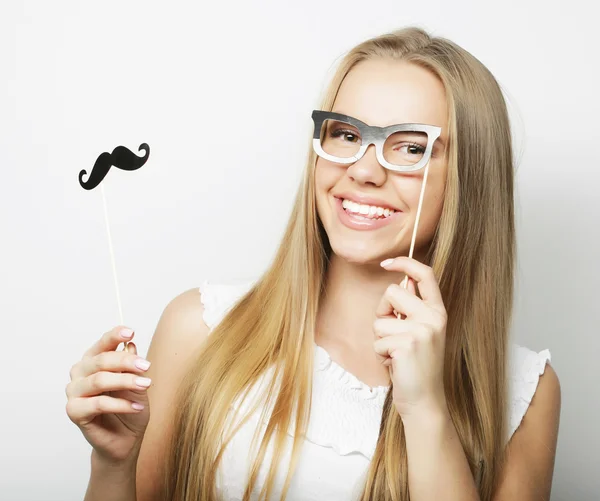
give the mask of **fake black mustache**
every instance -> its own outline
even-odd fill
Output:
[[[145,150],[145,155],[139,158],[134,152],[123,146],[118,146],[110,153],[104,152],[97,158],[87,181],[83,181],[83,177],[88,173],[85,169],[80,171],[79,176],[79,183],[85,190],[90,190],[98,186],[105,177],[113,165],[122,170],[130,171],[137,170],[145,164],[149,156],[150,149],[148,144],[142,143],[137,150]]]

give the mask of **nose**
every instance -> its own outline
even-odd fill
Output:
[[[385,181],[387,177],[387,173],[385,167],[382,166],[377,159],[375,145],[371,144],[368,147],[363,156],[357,161],[349,165],[346,172],[351,179],[361,184],[372,184],[378,186],[382,185]]]

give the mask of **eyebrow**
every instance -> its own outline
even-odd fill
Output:
[[[432,148],[442,148],[445,153],[446,147],[446,142],[439,136],[435,141]],[[340,110],[333,110],[332,108],[331,112],[346,115],[358,120],[367,125],[371,125],[366,122],[365,120],[358,118],[353,115]],[[383,127],[388,127],[392,125],[400,125],[404,123],[415,123],[413,122],[401,122],[399,123],[393,124]],[[333,120],[336,121],[338,120]],[[435,124],[430,124],[433,125]]]
[[[374,126],[375,125],[370,124],[363,119],[356,117],[353,115],[337,110],[331,110],[332,113],[336,113],[348,116],[365,124],[370,126]],[[410,122],[404,121],[406,122],[399,122],[392,124],[384,126],[375,126],[376,127],[384,128],[392,126],[405,124],[408,123],[420,123],[424,124],[424,122]],[[436,125],[434,124],[427,124],[430,125]],[[334,121],[338,121],[336,120],[334,119]],[[443,141],[440,142],[444,143]],[[440,127],[442,126],[437,126]]]

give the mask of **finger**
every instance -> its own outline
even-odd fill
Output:
[[[385,362],[389,358],[389,351],[390,347],[389,347],[387,342],[384,343],[382,339],[378,339],[373,343],[373,347],[377,360],[381,363]]]
[[[102,352],[109,351],[115,351],[120,343],[126,342],[128,340],[132,339],[134,335],[134,331],[123,326],[117,326],[102,335],[102,337],[95,342],[85,353],[84,356],[92,357]],[[131,334],[127,337],[121,335],[122,332]]]
[[[83,378],[100,371],[119,372],[132,372],[140,374],[147,370],[145,362],[149,362],[142,358],[129,352],[121,351],[107,351],[99,354],[93,357],[86,357],[80,361],[77,365],[73,379]]]
[[[389,336],[376,340],[373,344],[374,350],[379,361],[383,363],[383,362],[392,357],[392,353],[399,349],[401,350],[406,348],[413,344],[414,342],[413,338],[409,336]]]
[[[424,301],[434,307],[443,307],[443,302],[438,283],[432,268],[414,259],[403,256],[395,258],[394,260],[384,267],[385,269],[403,272],[410,276],[416,282],[419,293]]]
[[[422,323],[410,320],[405,320],[399,323],[397,318],[377,318],[373,323],[374,338],[379,339],[385,337],[419,332],[425,328]]]
[[[129,390],[143,395],[151,383],[149,378],[140,377],[134,374],[106,372],[102,371],[94,374],[85,378],[78,379],[70,383],[67,387],[67,394],[68,398],[90,397],[113,391]]]
[[[111,397],[107,395],[100,395],[95,397],[70,399],[67,403],[66,409],[69,417],[73,422],[79,426],[83,426],[90,423],[97,415],[108,413],[136,413],[141,411],[132,407],[133,401],[121,398]]]
[[[404,279],[402,281],[400,285],[406,290],[412,294],[416,296],[417,294],[414,281],[407,274]],[[400,313],[396,313],[398,318],[404,320],[407,316]]]
[[[381,299],[376,309],[376,317],[396,316],[396,312],[405,314],[408,318],[425,311],[426,307],[422,300],[412,293],[397,284],[390,284]]]

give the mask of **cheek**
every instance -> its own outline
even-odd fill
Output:
[[[444,186],[440,183],[430,186],[426,186],[422,210],[423,227],[427,233],[432,233],[437,226],[442,213],[444,198]]]
[[[320,158],[316,161],[315,170],[315,184],[317,197],[324,197],[330,189],[336,184],[343,173],[344,169]]]
[[[437,224],[443,205],[445,182],[444,176],[432,176],[430,171],[427,181],[421,210],[420,221],[426,224]],[[403,200],[408,206],[411,213],[416,217],[423,180],[423,175],[419,176],[407,176],[399,182],[398,192]]]
[[[317,213],[323,221],[323,207],[326,202],[327,193],[331,189],[333,185],[330,179],[331,176],[327,167],[321,161],[317,161],[315,166],[314,177],[315,196]]]

